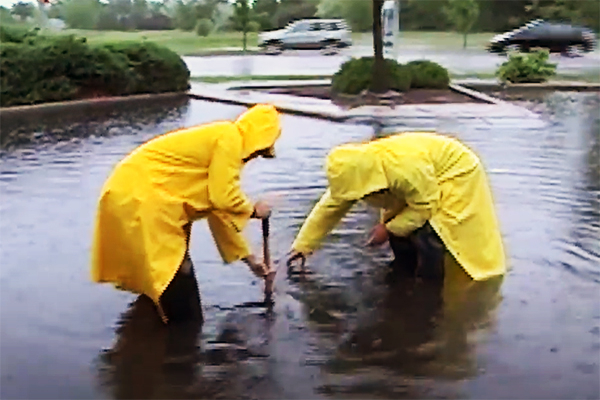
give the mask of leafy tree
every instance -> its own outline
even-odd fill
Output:
[[[463,34],[463,48],[467,48],[467,36],[476,22],[479,15],[479,6],[476,0],[448,0],[448,6],[444,9],[449,21],[454,25],[457,32]]]
[[[274,21],[274,17],[277,13],[279,5],[278,0],[254,0],[253,6],[253,10],[255,15],[255,21],[260,24],[260,30],[269,30],[275,27]]]
[[[175,4],[174,11],[174,16],[175,24],[177,28],[185,31],[191,31],[195,28],[197,20],[197,16],[195,10],[196,2],[183,2],[182,0],[178,0]]]
[[[547,20],[564,22],[579,25],[583,25],[589,27],[598,31],[600,27],[600,3],[596,0],[531,0],[529,5],[525,8],[534,18],[542,18]]]
[[[195,11],[197,19],[201,19],[206,18],[214,22],[218,8],[219,4],[227,3],[227,0],[199,0],[195,5]]]
[[[234,5],[229,3],[221,3],[217,5],[217,8],[214,14],[214,20],[215,30],[224,31],[224,30],[233,29],[233,24],[231,20],[234,12]]]
[[[129,16],[132,11],[133,5],[132,0],[109,0],[108,5],[111,11],[117,14],[118,17],[125,17]]]
[[[11,11],[7,8],[3,6],[0,6],[0,22],[1,24],[5,24],[14,22],[14,18],[12,16]]]
[[[363,0],[321,0],[317,8],[316,16],[323,18],[342,18],[348,22],[354,31],[367,31],[371,28],[372,22],[372,6],[371,2]]]
[[[76,29],[92,29],[95,27],[102,4],[97,0],[69,0],[64,2],[62,9],[65,22],[69,28]]]
[[[243,32],[243,50],[246,51],[247,47],[247,39],[248,25],[251,20],[251,8],[248,0],[236,0],[234,7],[234,13],[232,17],[232,21],[235,29]]]
[[[142,25],[145,19],[149,14],[149,8],[148,4],[146,0],[133,0],[131,12],[129,16],[132,22],[133,26],[137,29]]]
[[[33,17],[35,8],[31,3],[22,2],[18,2],[12,6],[11,13],[18,16],[22,21],[30,17]]]
[[[63,1],[58,0],[60,1],[52,2],[48,10],[48,18],[61,18],[63,17],[62,13],[62,9]]]
[[[400,15],[400,24],[404,30],[446,30],[448,27],[447,19],[443,11],[443,8],[447,0],[429,0],[425,1],[417,0],[400,0],[400,6],[401,10]]]
[[[282,27],[294,20],[309,18],[314,17],[320,0],[280,0],[280,2],[276,13],[273,19],[274,26],[278,27]]]
[[[214,24],[213,23],[210,19],[206,18],[203,18],[198,21],[196,28],[196,34],[200,36],[206,37],[207,36],[211,33],[214,28]]]

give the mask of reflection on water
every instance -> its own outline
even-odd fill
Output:
[[[243,108],[196,101],[168,105],[153,111],[123,111],[109,119],[70,123],[67,127],[20,128],[20,140],[9,142],[0,156],[0,225],[1,375],[0,398],[317,398],[332,397],[429,398],[433,397],[510,398],[595,398],[599,397],[600,313],[599,280],[600,192],[598,95],[564,94],[551,96],[535,108],[540,118],[427,119],[403,120],[402,125],[421,129],[446,128],[479,152],[489,173],[511,266],[510,274],[503,279],[475,283],[450,261],[443,287],[406,279],[389,280],[386,273],[390,255],[387,249],[364,249],[367,228],[376,221],[377,213],[359,204],[329,237],[322,250],[309,259],[310,275],[285,274],[285,265],[277,275],[274,310],[235,307],[262,299],[261,286],[244,265],[223,266],[205,223],[194,224],[191,247],[206,318],[204,325],[162,326],[149,300],[89,282],[89,250],[97,193],[113,165],[139,144],[170,129],[238,115]],[[253,199],[268,195],[277,205],[271,220],[271,259],[282,259],[301,223],[325,188],[323,160],[332,145],[371,138],[372,128],[289,116],[283,116],[284,133],[277,145],[277,159],[252,162],[244,169],[243,186]],[[260,224],[250,223],[247,236],[257,252],[261,245]]]

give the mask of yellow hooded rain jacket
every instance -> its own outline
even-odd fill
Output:
[[[190,223],[201,218],[207,218],[211,232],[224,262],[231,263],[250,255],[250,250],[242,232],[253,211],[253,205],[241,190],[240,175],[244,159],[258,151],[271,151],[281,132],[278,112],[270,105],[257,105],[242,114],[235,122],[223,121],[179,130],[154,138],[136,149],[118,164],[102,189],[98,204],[92,253],[92,279],[96,282],[110,282],[120,289],[147,295],[158,305],[160,297],[175,275],[186,253]]]
[[[328,156],[326,166],[329,187],[305,221],[292,246],[293,250],[308,253],[318,248],[322,240],[337,224],[357,200],[363,199],[369,204],[382,209],[382,221],[390,232],[398,236],[405,236],[429,221],[449,251],[473,280],[483,280],[506,273],[505,256],[491,193],[484,170],[477,156],[465,146],[455,139],[434,133],[408,132],[362,144],[346,144],[333,149]],[[385,189],[388,191],[372,194]]]

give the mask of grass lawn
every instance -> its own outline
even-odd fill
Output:
[[[88,38],[89,42],[93,44],[127,40],[132,40],[136,41],[147,40],[166,46],[181,55],[193,55],[225,48],[242,49],[242,34],[238,32],[216,33],[203,38],[192,32],[185,32],[177,30],[167,31],[139,31],[129,32],[113,31],[79,30],[69,29],[63,31],[49,34],[71,34]],[[400,32],[400,47],[428,47],[433,50],[452,49],[462,49],[462,36],[458,34],[449,32]],[[480,33],[469,35],[468,48],[478,48],[483,49],[485,45],[494,34],[490,33]],[[352,33],[354,45],[372,46],[372,33]],[[255,49],[257,45],[257,33],[248,33],[247,44],[248,49]]]
[[[51,34],[71,34],[82,37],[87,37],[89,44],[99,44],[120,41],[151,41],[167,47],[181,55],[201,54],[203,51],[228,48],[242,49],[242,33],[234,32],[220,33],[203,37],[199,36],[193,32],[185,32],[177,30],[167,31],[137,31],[131,32],[111,31],[81,30],[69,29]],[[257,33],[249,33],[247,37],[247,46],[249,49],[257,46]]]

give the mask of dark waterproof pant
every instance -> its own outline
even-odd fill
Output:
[[[389,240],[395,259],[392,264],[393,272],[414,277],[419,277],[424,279],[439,280],[443,281],[444,275],[444,260],[446,249],[442,241],[428,222],[426,224],[414,231],[406,237],[399,237],[390,233]]]
[[[169,322],[178,322],[194,320],[199,322],[203,322],[203,316],[200,295],[193,264],[189,254],[189,248],[191,232],[191,224],[187,224],[184,228],[187,248],[185,255],[175,276],[161,296],[160,301],[161,306]]]
[[[161,306],[169,323],[193,320],[202,322],[203,318],[200,295],[197,280],[195,274],[193,265],[187,254],[181,266],[185,263],[189,263],[187,268],[180,267],[175,276],[162,295],[160,299]]]

